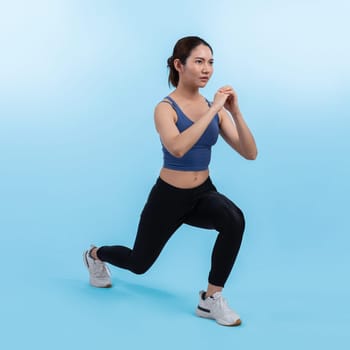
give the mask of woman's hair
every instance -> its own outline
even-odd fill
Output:
[[[201,44],[207,46],[211,51],[213,53],[212,47],[203,39],[199,37],[195,36],[188,36],[178,40],[174,47],[172,56],[168,58],[167,63],[168,69],[169,67],[169,72],[168,83],[176,87],[177,87],[179,80],[179,75],[178,71],[174,68],[174,60],[179,59],[182,64],[185,65],[187,59],[190,55],[192,50]]]

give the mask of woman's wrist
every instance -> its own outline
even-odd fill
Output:
[[[233,118],[237,118],[237,117],[241,116],[241,114],[240,110],[238,106],[231,108],[229,111]]]
[[[211,109],[213,110],[214,114],[214,115],[218,113],[218,112],[224,107],[218,104],[213,103],[210,108]]]

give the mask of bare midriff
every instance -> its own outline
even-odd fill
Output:
[[[182,171],[169,169],[165,168],[161,168],[160,177],[162,180],[175,187],[185,189],[197,187],[206,181],[209,175],[209,170],[195,171]]]

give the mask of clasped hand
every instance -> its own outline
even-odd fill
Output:
[[[221,87],[216,93],[214,97],[214,102],[212,103],[217,105],[221,108],[223,107],[231,112],[237,111],[238,107],[238,98],[236,93],[233,89],[232,87],[227,85],[228,86]]]

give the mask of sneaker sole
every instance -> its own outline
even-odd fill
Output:
[[[237,319],[234,323],[230,324],[224,323],[226,322],[221,322],[221,321],[216,319],[207,313],[197,308],[196,311],[196,315],[202,318],[204,318],[214,320],[219,324],[223,326],[231,327],[240,326],[242,323],[240,319]]]
[[[109,283],[105,285],[98,285],[91,283],[91,279],[90,281],[90,285],[97,288],[111,288],[113,284]],[[83,259],[84,263],[88,270],[89,270],[89,266],[86,256],[87,253],[88,255],[88,251],[87,251],[83,253]]]
[[[96,288],[111,288],[112,286],[112,284],[103,285],[99,286],[100,285],[92,284],[90,281],[90,285]]]

